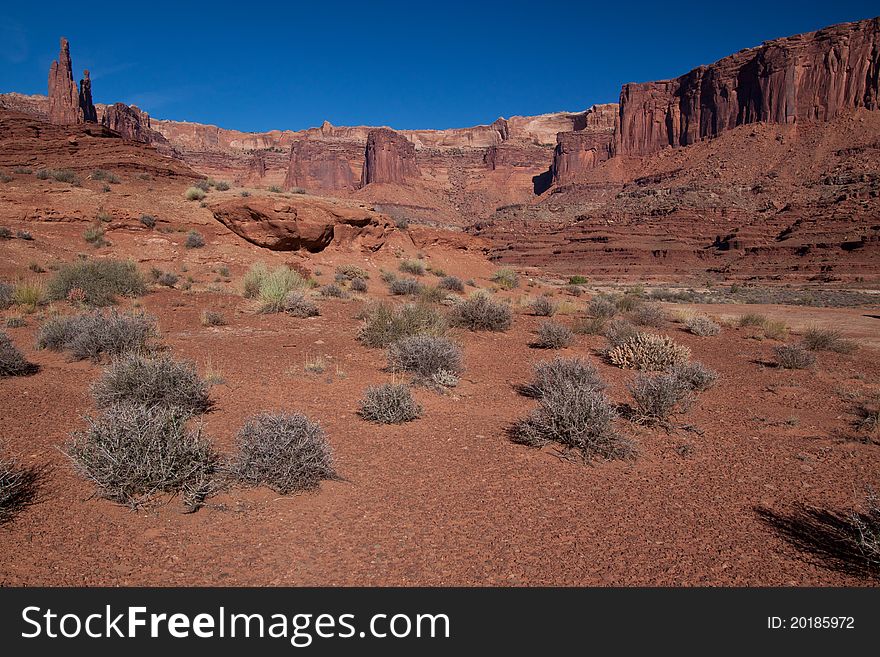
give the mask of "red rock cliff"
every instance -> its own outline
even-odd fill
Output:
[[[388,128],[379,128],[370,131],[367,138],[364,163],[361,182],[363,186],[373,183],[405,183],[407,179],[418,176],[415,154],[415,147],[406,137]]]
[[[582,115],[575,124],[576,130],[557,133],[557,142],[551,167],[553,184],[565,184],[577,178],[578,174],[591,169],[611,157],[615,123],[618,106],[614,104],[594,105]]]
[[[155,145],[161,151],[171,151],[170,146],[164,136],[151,128],[151,120],[149,115],[141,110],[136,106],[128,106],[122,103],[116,103],[104,108],[101,119],[101,124],[118,133],[126,139]]]
[[[91,89],[91,84],[88,71],[84,71],[84,78],[79,91],[73,77],[71,60],[68,40],[62,37],[60,41],[59,59],[51,63],[48,80],[48,118],[51,123],[62,125],[78,124],[97,121],[96,109],[92,102]]]
[[[832,26],[818,31],[775,40],[737,53],[708,66],[702,66],[674,80],[624,85],[620,98],[619,125],[613,151],[622,155],[647,155],[668,146],[686,146],[707,137],[713,137],[738,125],[758,122],[789,123],[809,119],[827,121],[846,110],[857,108],[877,109],[880,77],[880,17]]]
[[[291,155],[285,183],[287,187],[298,187],[310,190],[332,191],[357,189],[356,182],[344,150],[339,150],[343,145],[328,141],[317,141],[305,139],[294,141],[291,146]]]

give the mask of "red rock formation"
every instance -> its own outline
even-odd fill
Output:
[[[575,125],[577,130],[569,132],[561,132],[557,134],[557,142],[551,167],[552,180],[554,184],[566,184],[576,179],[578,175],[595,167],[611,157],[617,108],[616,104],[595,105],[581,115]]]
[[[404,183],[409,179],[417,177],[419,173],[416,163],[414,145],[402,135],[388,128],[379,128],[369,132],[367,140],[361,184],[365,186],[372,183]]]
[[[60,51],[58,60],[51,63],[48,81],[48,93],[49,101],[48,118],[51,123],[62,125],[67,125],[83,123],[85,119],[80,103],[80,97],[72,73],[72,66],[68,42],[63,36],[60,40]]]
[[[85,122],[98,123],[97,112],[92,99],[91,84],[89,71],[87,69],[83,71],[84,78],[80,81],[79,100],[79,107],[81,108]]]
[[[818,31],[767,42],[761,46],[741,51],[708,66],[700,67],[674,80],[625,85],[620,96],[619,125],[614,152],[623,155],[647,155],[668,146],[686,146],[708,137],[714,137],[738,125],[760,122],[789,123],[807,119],[828,121],[846,110],[858,108],[877,109],[880,92],[880,18],[831,26]]]
[[[281,200],[268,197],[235,198],[219,203],[211,208],[215,218],[234,232],[253,244],[276,251],[288,251],[305,250],[311,252],[320,252],[332,244],[339,246],[359,246],[370,251],[381,247],[388,235],[394,231],[393,223],[384,215],[359,207],[346,206],[303,195],[296,194],[294,198]]]
[[[298,140],[292,143],[289,166],[285,183],[287,187],[298,187],[310,190],[332,191],[355,190],[357,185],[346,155],[338,149],[338,145],[327,141]]]
[[[101,119],[102,125],[118,133],[124,138],[144,143],[153,144],[161,151],[170,152],[171,148],[164,136],[151,128],[150,116],[135,106],[128,106],[122,103],[117,103],[104,108]]]

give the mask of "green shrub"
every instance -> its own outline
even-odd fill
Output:
[[[193,186],[188,188],[185,192],[185,196],[186,200],[191,201],[201,201],[206,197],[206,193],[201,189],[195,186]]]
[[[380,303],[371,306],[364,312],[364,321],[358,332],[357,339],[368,347],[385,347],[403,338],[421,334],[439,336],[446,332],[446,324],[443,318],[436,310],[425,304],[405,304],[401,306]]]
[[[202,436],[200,430],[187,430],[186,423],[190,416],[187,412],[178,408],[149,407],[136,405],[114,405],[98,418],[87,417],[88,428],[75,432],[65,451],[79,473],[94,483],[100,496],[134,509],[142,507],[159,495],[182,495],[185,502],[192,508],[198,507],[214,488],[219,457],[209,441]]]
[[[249,298],[257,298],[260,303],[260,312],[266,313],[281,312],[285,310],[285,303],[289,294],[294,291],[301,292],[307,288],[309,282],[297,272],[285,266],[281,266],[273,270],[268,269],[263,263],[256,263],[245,276],[243,282],[245,296]]]
[[[150,357],[134,352],[121,355],[106,368],[102,376],[92,387],[92,394],[98,408],[107,408],[119,404],[138,404],[146,406],[160,406],[164,408],[179,408],[191,414],[205,413],[211,406],[208,391],[209,385],[200,378],[193,363],[186,361],[178,361],[166,355]]]
[[[574,275],[569,277],[569,285],[584,285],[588,283],[588,277],[581,275]]]
[[[762,327],[768,321],[766,316],[755,313],[746,313],[739,317],[738,324],[741,327]]]
[[[90,177],[94,180],[99,181],[105,181],[114,184],[120,183],[120,179],[114,174],[105,170],[101,169],[95,169],[92,173]]]
[[[332,454],[323,430],[319,425],[301,414],[263,413],[249,419],[240,431],[237,438],[238,451],[231,468],[240,483],[250,486],[265,485],[282,495],[316,489],[322,480],[337,478],[332,463]]]
[[[104,306],[114,303],[116,296],[135,297],[147,293],[146,281],[132,261],[107,260],[84,260],[62,265],[48,283],[48,297],[53,300],[66,300],[72,290],[82,290],[85,303],[94,306]]]
[[[200,179],[193,184],[193,187],[200,190],[204,192],[208,192],[210,188],[210,184],[208,180],[204,179]]]
[[[367,388],[360,403],[359,413],[365,420],[382,424],[398,424],[414,420],[421,416],[422,408],[413,398],[409,387],[403,384],[395,384],[387,383],[377,386],[371,386]]]
[[[12,298],[15,304],[31,312],[44,302],[46,291],[41,281],[37,279],[31,280],[23,280],[16,283],[12,292]]]
[[[509,305],[493,301],[487,294],[478,292],[472,295],[469,299],[458,301],[450,313],[450,320],[454,325],[463,327],[473,331],[507,331],[512,324],[513,317]]]
[[[518,276],[514,270],[510,268],[500,268],[492,275],[491,280],[496,283],[501,287],[507,289],[513,289],[519,286],[519,281]]]
[[[37,348],[58,351],[69,350],[75,360],[91,359],[97,361],[104,354],[115,356],[131,351],[144,351],[148,349],[150,340],[157,336],[155,319],[147,315],[130,313],[120,314],[114,310],[107,314],[96,311],[90,314],[83,314],[71,316],[57,316],[49,319],[40,328],[37,338]]]
[[[95,225],[86,228],[83,234],[83,237],[86,242],[96,247],[100,247],[106,245],[104,228],[99,225]]]

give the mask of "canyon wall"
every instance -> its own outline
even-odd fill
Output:
[[[404,184],[410,179],[418,177],[419,171],[416,164],[414,144],[402,135],[388,128],[380,128],[369,132],[367,140],[361,182],[362,187],[374,183],[397,183]]]
[[[584,113],[576,125],[576,130],[557,133],[556,142],[551,169],[552,181],[556,185],[566,184],[576,179],[580,173],[594,168],[612,156],[614,133],[618,108],[617,104],[594,105]]]
[[[814,32],[770,41],[758,47],[741,51],[710,65],[699,67],[673,80],[624,85],[620,97],[619,124],[613,148],[615,154],[641,156],[656,152],[665,147],[687,146],[705,138],[714,137],[738,125],[760,122],[791,123],[801,120],[829,121],[844,111],[858,108],[877,109],[880,77],[880,17],[867,20],[837,25]]]

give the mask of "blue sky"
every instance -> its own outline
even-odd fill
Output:
[[[672,77],[768,39],[879,14],[876,1],[796,2],[626,2],[479,2],[391,2],[248,2],[174,3],[165,1],[94,3],[88,8],[69,2],[9,2],[0,7],[0,90],[45,94],[48,65],[57,55],[59,35],[70,38],[75,77],[90,68],[95,101],[135,103],[155,117],[209,123],[242,130],[301,129],[318,125],[325,119],[337,125],[389,125],[399,129],[460,127],[492,122],[497,117],[582,109],[594,103],[617,101],[621,83]]]

